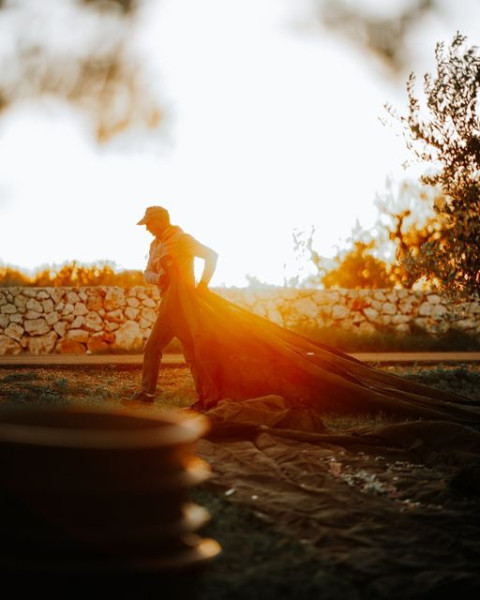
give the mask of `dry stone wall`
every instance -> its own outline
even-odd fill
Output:
[[[156,317],[159,295],[155,286],[138,286],[126,289],[117,287],[46,288],[13,287],[0,289],[0,355],[64,353],[132,353],[141,352]],[[400,290],[328,290],[288,289],[258,290],[229,288],[214,290],[224,297],[286,327],[314,329],[334,326],[363,333],[389,330],[408,335],[415,327],[433,335],[441,335],[455,329],[480,338],[480,306],[479,302],[455,303],[434,293]]]

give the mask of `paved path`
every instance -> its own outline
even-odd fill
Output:
[[[142,366],[143,355],[117,355],[113,354],[103,355],[67,355],[51,354],[49,355],[34,355],[0,356],[0,367],[17,366],[45,367],[56,366],[94,366],[111,365]],[[417,363],[426,364],[453,363],[480,363],[480,352],[392,352],[372,353],[351,353],[354,357],[367,363],[396,364],[413,364]],[[184,366],[185,362],[182,354],[168,354],[163,357],[162,364],[172,366]]]

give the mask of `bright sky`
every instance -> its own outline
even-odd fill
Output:
[[[213,285],[246,285],[245,273],[271,283],[282,283],[284,276],[294,275],[292,231],[316,226],[318,251],[331,257],[358,220],[368,228],[375,219],[374,195],[384,189],[387,175],[397,176],[406,156],[402,141],[380,123],[385,101],[405,103],[404,97],[393,84],[389,85],[355,50],[324,30],[302,33],[292,26],[294,0],[165,0],[153,6],[139,27],[139,44],[150,60],[150,69],[171,115],[162,149],[151,146],[120,148],[117,143],[100,149],[72,110],[59,104],[18,106],[0,120],[0,259],[5,263],[27,268],[77,259],[83,262],[109,260],[124,268],[143,268],[151,237],[135,224],[149,204],[162,204],[170,210],[173,221],[221,254]]]

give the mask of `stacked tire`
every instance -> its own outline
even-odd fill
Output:
[[[12,581],[18,591],[39,591],[43,586],[49,595],[68,596],[74,590],[83,594],[102,587],[111,593],[159,593],[194,598],[203,569],[221,550],[214,540],[201,538],[197,532],[209,519],[208,511],[188,501],[189,490],[209,477],[209,466],[195,455],[194,444],[209,428],[204,416],[189,411],[163,412],[154,410],[55,409],[20,409],[0,412],[0,531],[3,543],[0,552],[0,574],[4,582]]]

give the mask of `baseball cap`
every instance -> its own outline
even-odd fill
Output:
[[[170,219],[169,212],[164,208],[160,206],[150,206],[146,208],[145,213],[141,220],[136,225],[142,225],[146,224],[151,221],[156,219],[169,221]]]

